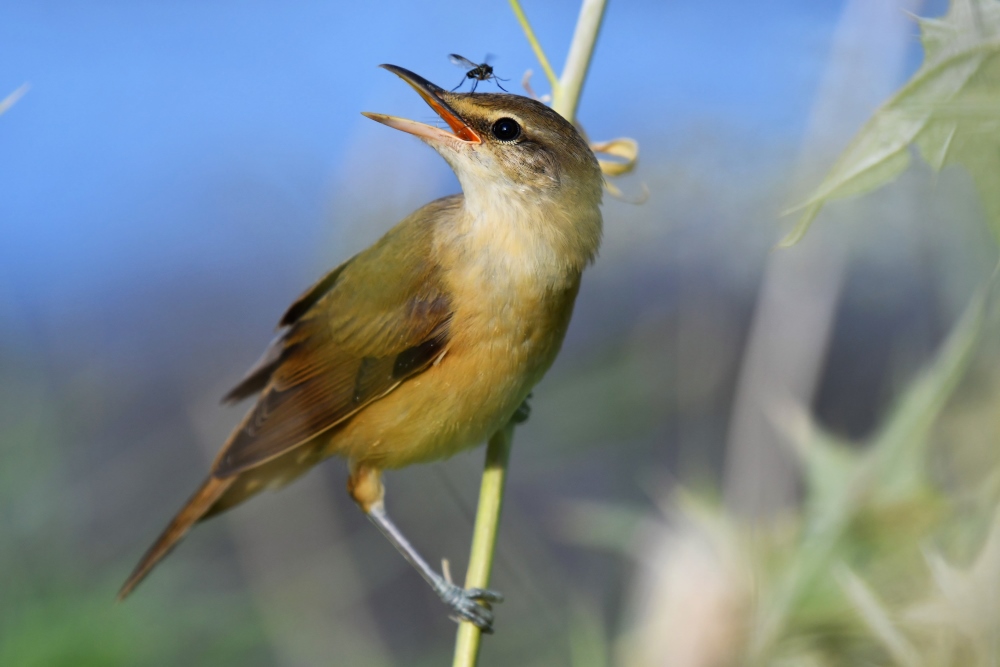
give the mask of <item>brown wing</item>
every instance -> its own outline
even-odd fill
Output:
[[[406,219],[373,246],[335,270],[293,304],[281,322],[288,327],[227,398],[239,398],[263,387],[262,395],[221,451],[212,470],[215,476],[226,477],[268,461],[330,429],[433,363],[446,350],[451,312],[449,299],[442,287],[438,268],[431,260],[431,233],[436,216],[455,214],[457,201],[450,198],[430,204]]]
[[[260,358],[233,389],[228,392],[222,399],[224,403],[233,403],[258,393],[264,389],[276,369],[280,364],[287,348],[286,339],[290,327],[294,325],[334,287],[343,271],[353,259],[352,258],[327,274],[300,296],[287,310],[278,324],[283,330],[271,343]]]

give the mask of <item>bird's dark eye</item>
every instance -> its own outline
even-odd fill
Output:
[[[492,133],[497,140],[508,142],[513,141],[519,137],[521,133],[521,127],[516,121],[510,118],[501,118],[494,123],[492,127]]]

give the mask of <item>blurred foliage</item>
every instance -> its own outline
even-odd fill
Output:
[[[637,558],[647,571],[637,584],[632,613],[617,646],[620,664],[643,666],[720,667],[727,665],[814,666],[892,664],[908,667],[988,667],[1000,663],[1000,460],[995,429],[998,400],[995,345],[998,323],[990,314],[998,272],[977,292],[927,367],[906,387],[873,435],[862,442],[849,442],[821,428],[802,405],[772,405],[772,417],[801,459],[805,486],[801,507],[775,519],[753,525],[739,520],[712,501],[684,495],[670,504],[670,525],[648,528]],[[1000,239],[1000,2],[993,0],[954,0],[942,19],[919,19],[926,59],[914,77],[868,121],[803,208],[805,212],[784,246],[798,240],[827,201],[872,191],[898,177],[907,167],[912,144],[934,170],[960,163],[975,182],[994,236]],[[621,527],[636,524],[625,510],[578,505],[572,522],[600,535],[578,530],[573,538],[588,544],[611,544]],[[935,425],[977,358],[991,381],[976,385],[974,410],[966,405],[961,418],[950,417],[951,432],[975,437],[972,446],[940,437]]]
[[[759,619],[749,643],[754,664],[766,664],[777,655],[793,664],[808,664],[803,655],[827,655],[851,665],[866,660],[884,661],[889,656],[879,656],[879,645],[893,657],[916,655],[893,624],[864,583],[868,579],[892,596],[897,605],[911,605],[928,578],[921,556],[921,545],[932,540],[938,530],[952,529],[956,521],[968,520],[965,512],[952,510],[946,493],[932,482],[927,461],[927,445],[933,424],[967,368],[983,328],[987,292],[976,296],[930,366],[906,390],[871,442],[843,444],[801,415],[783,417],[801,456],[806,475],[806,496],[793,543],[773,553],[770,585],[758,591],[760,598]],[[954,655],[927,664],[946,665],[971,664]],[[868,638],[854,626],[859,615],[873,635]],[[849,603],[858,614],[846,614],[844,604]],[[1000,560],[994,564],[1000,573]]]
[[[619,665],[697,667],[736,665],[810,666],[874,664],[986,667],[1000,658],[1000,455],[993,440],[987,458],[994,474],[980,475],[973,490],[963,480],[945,484],[936,479],[929,446],[937,419],[980,348],[993,289],[984,289],[975,297],[930,364],[906,390],[874,436],[866,443],[848,443],[821,429],[800,407],[784,405],[775,415],[801,459],[806,478],[802,509],[763,525],[742,524],[703,494],[682,494],[668,504],[669,527],[649,523],[637,532],[646,536],[636,554],[647,571],[637,584],[637,601],[618,644]],[[636,527],[636,517],[621,509],[579,504],[573,509],[574,525],[588,528],[572,535],[577,541],[593,545],[636,544],[616,537],[624,526]]]
[[[996,186],[996,176],[1000,171],[1000,3],[995,0],[953,0],[947,14],[939,19],[918,19],[925,52],[923,65],[897,94],[882,106],[863,127],[812,195],[797,208],[805,209],[793,231],[782,241],[782,245],[792,245],[804,235],[820,210],[830,200],[862,194],[880,187],[891,181],[908,167],[910,146],[915,145],[926,162],[937,171],[950,164],[962,164],[973,177],[987,212],[992,232],[1000,241],[1000,190]]]
[[[256,622],[246,604],[210,589],[183,600],[185,614],[172,614],[162,607],[141,601],[126,606],[114,604],[114,593],[128,564],[124,559],[104,562],[88,549],[81,549],[77,535],[86,502],[81,498],[70,499],[62,491],[75,483],[72,464],[60,444],[75,437],[60,427],[65,406],[31,375],[21,373],[0,358],[5,382],[0,387],[0,439],[5,463],[0,469],[0,521],[5,543],[16,548],[0,548],[0,664],[23,667],[135,665],[164,667],[196,661],[202,664],[216,664],[236,658],[243,664],[266,664],[267,650]]]

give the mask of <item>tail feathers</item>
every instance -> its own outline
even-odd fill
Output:
[[[119,601],[123,600],[176,545],[185,535],[194,523],[201,519],[230,486],[236,478],[219,479],[211,475],[171,522],[142,558],[120,590],[117,597]]]

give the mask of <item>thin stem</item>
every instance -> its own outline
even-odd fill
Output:
[[[485,468],[481,483],[480,494],[468,569],[465,584],[466,588],[488,588],[502,507],[504,487],[513,434],[513,424],[509,424],[492,436],[487,447]],[[458,628],[453,667],[472,667],[476,664],[481,636],[481,630],[471,622],[463,621]]]
[[[560,82],[549,62],[546,55],[539,42],[520,4],[519,0],[509,0],[511,6],[548,80],[554,97],[560,87]]]
[[[597,37],[602,23],[607,0],[583,0],[568,58],[558,87],[553,89],[553,108],[565,118],[574,122],[583,86],[589,67]]]
[[[503,499],[504,485],[513,435],[513,424],[509,424],[491,437],[488,445],[465,588],[488,588]],[[522,9],[518,0],[509,1],[553,89],[553,109],[572,122],[574,118],[603,17],[606,0],[584,0],[581,9],[562,80],[557,79]],[[476,665],[482,632],[471,622],[463,621],[459,626],[456,642],[453,667],[472,667]]]
[[[19,87],[0,101],[0,114],[4,113],[20,99],[27,91],[29,87],[29,83],[24,83]]]

